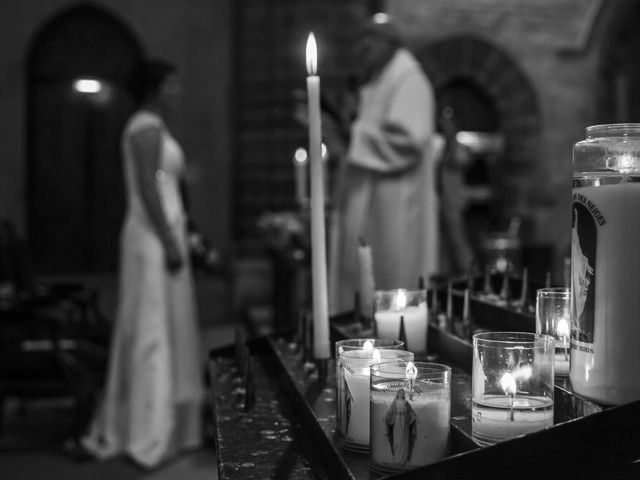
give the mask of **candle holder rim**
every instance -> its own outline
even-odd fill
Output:
[[[393,288],[389,289],[377,289],[374,291],[374,295],[395,294],[402,292],[406,294],[426,293],[427,289],[425,288],[422,289],[418,288]]]
[[[566,297],[569,298],[571,291],[569,287],[547,287],[541,288],[536,290],[536,296],[555,297],[562,298]]]
[[[473,341],[474,347],[479,344],[484,347],[505,348],[519,346],[523,346],[526,348],[533,348],[538,345],[543,345],[555,341],[551,335],[531,332],[503,331],[505,332],[481,332],[473,335]],[[505,337],[503,338],[490,338],[497,335]]]
[[[408,360],[400,358],[393,358],[395,359],[384,360],[375,363],[371,365],[371,372],[375,371],[377,377],[384,376],[384,372],[393,373],[384,369],[385,366],[396,365],[406,367],[409,361],[414,364],[420,378],[426,378],[419,374],[424,374],[438,376],[446,375],[450,378],[451,376],[452,368],[447,365],[434,362],[428,362]]]
[[[335,342],[336,347],[337,346],[362,348],[362,347],[367,341],[371,341],[374,345],[374,348],[382,348],[399,347],[404,346],[404,342],[402,340],[396,339],[380,338],[373,337],[369,338],[349,339],[339,340]],[[382,343],[388,343],[391,345],[383,345],[380,347],[376,347],[375,344],[379,342]]]
[[[405,350],[399,349],[380,349],[380,355],[395,355],[395,357],[388,357],[388,361],[394,358],[399,358],[406,359],[409,361],[413,361],[414,356],[413,352]],[[346,359],[364,360],[368,360],[372,359],[372,354],[364,355],[364,351],[361,349],[345,350],[340,354],[341,358]]]

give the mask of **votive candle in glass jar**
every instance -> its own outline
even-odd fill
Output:
[[[411,351],[420,356],[426,355],[427,345],[428,321],[427,296],[426,290],[391,289],[393,290],[379,290],[375,292],[375,303],[374,320],[376,324],[378,338],[399,339],[401,331],[401,316],[404,324],[406,346],[407,350]]]
[[[369,415],[370,366],[374,363],[393,359],[414,360],[414,354],[405,350],[385,349],[373,349],[373,351],[355,350],[344,351],[341,356],[342,378],[341,394],[342,398],[342,410],[341,415],[344,428],[340,441],[341,446],[352,451],[368,451],[370,446]]]
[[[549,335],[555,338],[555,367],[554,369],[556,377],[566,377],[569,375],[570,359],[570,289],[566,287],[552,287],[546,288],[538,289],[536,293],[536,333]]]
[[[448,454],[450,426],[451,400],[450,386],[451,378],[451,368],[443,364],[397,360],[371,365],[370,429],[371,435],[371,456],[370,467],[374,472],[383,474],[394,473],[426,465],[444,458]]]
[[[555,343],[553,337],[529,332],[484,332],[473,335],[472,406],[472,437],[479,445],[489,445],[521,435],[540,430],[553,425],[554,397],[554,377]]]
[[[343,394],[344,376],[343,377],[342,354],[347,351],[360,350],[367,353],[372,356],[375,349],[381,349],[402,350],[405,342],[395,339],[361,338],[362,339],[346,339],[335,342],[336,392],[336,429],[339,435],[343,435],[346,429],[347,417],[342,413],[346,411],[345,404],[345,398]]]

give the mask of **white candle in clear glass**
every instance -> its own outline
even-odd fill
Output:
[[[413,291],[402,289],[383,291],[376,291],[376,304],[374,316],[377,330],[377,335],[381,338],[397,339],[400,335],[400,317],[403,317],[407,349],[418,354],[425,354],[427,348],[428,314],[425,289]]]
[[[502,395],[500,396],[485,396],[482,402],[473,402],[473,438],[479,443],[489,445],[521,435],[537,431],[553,425],[553,400],[546,397],[517,396],[513,399],[508,396]]]
[[[552,336],[525,332],[485,332],[473,335],[474,347],[472,378],[472,437],[479,445],[490,445],[512,437],[542,429],[553,425],[554,363],[554,340]]]
[[[342,446],[349,449],[359,451],[365,451],[369,449],[370,377],[370,366],[381,361],[395,359],[413,360],[414,356],[412,352],[402,350],[380,349],[374,349],[374,353],[365,352],[361,350],[344,351],[341,356],[342,374],[343,379],[342,392],[343,402],[341,407],[344,429],[341,441]]]
[[[569,343],[570,329],[570,290],[566,287],[553,287],[549,288],[541,288],[536,291],[536,333],[549,335],[555,338],[555,375],[564,377],[569,375],[570,361]]]
[[[556,329],[555,352],[555,374],[559,376],[568,376],[570,371],[570,361],[569,340],[570,330],[568,318],[562,318],[557,321]]]
[[[402,350],[404,346],[403,341],[395,340],[372,338],[362,338],[360,339],[346,339],[335,342],[336,392],[336,428],[339,435],[343,435],[347,427],[346,408],[346,400],[343,393],[344,381],[342,355],[346,352],[355,350],[359,350],[363,352],[363,356],[368,356],[373,357],[374,349],[385,350]]]
[[[422,466],[444,458],[448,451],[450,424],[450,368],[443,365],[418,362],[389,362],[371,366],[371,470],[382,473],[392,473]],[[398,378],[398,372],[404,368],[408,372],[411,367],[416,370],[412,381],[408,378]]]

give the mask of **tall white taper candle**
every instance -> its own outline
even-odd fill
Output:
[[[309,117],[309,152],[311,172],[311,239],[312,261],[312,291],[314,338],[314,358],[319,359],[326,359],[330,357],[326,254],[323,166],[321,134],[320,87],[320,77],[316,75],[317,65],[317,49],[314,34],[310,33],[307,40],[306,49],[308,113]]]

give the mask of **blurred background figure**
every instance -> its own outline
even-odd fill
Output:
[[[371,246],[375,285],[379,289],[416,287],[420,276],[428,277],[438,272],[438,203],[436,191],[436,162],[442,147],[442,139],[435,131],[435,101],[432,87],[422,68],[411,53],[404,47],[397,29],[386,14],[376,14],[365,26],[356,45],[355,58],[359,59],[358,113],[351,130],[344,184],[337,207],[339,223],[335,257],[330,268],[330,280],[340,284],[331,288],[335,295],[329,302],[332,314],[351,309],[358,280],[357,246],[360,238]]]
[[[441,239],[442,259],[442,274],[452,276],[460,275],[469,271],[474,260],[474,254],[468,239],[464,217],[464,211],[467,204],[466,194],[465,172],[471,161],[471,156],[468,147],[459,142],[456,135],[458,130],[454,117],[454,110],[450,107],[444,107],[438,120],[439,128],[445,140],[445,147],[438,164],[438,189],[440,204]]]
[[[127,211],[121,235],[119,300],[112,341],[108,377],[101,406],[82,445],[100,460],[124,454],[146,469],[156,467],[182,449],[191,449],[200,445],[202,439],[201,430],[202,378],[192,277],[188,254],[187,219],[180,191],[180,182],[185,166],[183,151],[168,129],[166,120],[177,107],[182,93],[176,66],[161,60],[150,60],[141,65],[138,75],[142,104],[127,123],[122,138],[122,144],[127,193]]]

